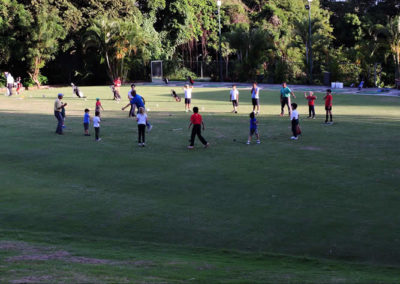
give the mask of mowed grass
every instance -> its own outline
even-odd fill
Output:
[[[303,136],[297,141],[290,141],[290,123],[287,116],[280,118],[279,93],[261,90],[261,113],[258,117],[262,144],[246,145],[251,107],[249,90],[240,89],[239,115],[232,115],[228,89],[194,89],[192,106],[198,106],[206,125],[204,136],[212,145],[204,150],[197,140],[195,150],[187,150],[189,133],[187,129],[190,114],[184,112],[184,105],[173,100],[167,87],[137,86],[138,93],[145,97],[153,130],[146,138],[147,148],[137,147],[137,125],[121,109],[127,102],[128,87],[121,88],[122,102],[112,101],[109,87],[82,87],[86,100],[73,97],[71,88],[32,91],[16,97],[0,97],[0,212],[1,236],[8,249],[0,250],[4,257],[0,263],[4,281],[34,277],[33,281],[76,281],[87,282],[110,281],[179,282],[183,281],[272,282],[308,281],[313,282],[335,282],[396,281],[397,270],[381,267],[388,266],[398,267],[400,263],[400,189],[400,130],[400,97],[334,95],[334,126],[324,126],[323,94],[317,94],[317,120],[306,120],[308,108],[302,93],[297,93]],[[96,263],[47,257],[47,261],[27,259],[7,260],[13,254],[27,250],[18,248],[21,242],[41,255],[61,248],[77,255],[120,261],[118,266],[114,262]],[[102,114],[101,143],[94,142],[94,136],[84,138],[82,120],[84,107],[90,108],[92,117],[96,97],[100,97],[105,110]],[[68,103],[65,136],[54,135],[56,121],[53,115],[53,104],[58,92],[66,94],[64,101]],[[52,244],[58,249],[36,249],[25,243]],[[149,261],[144,265],[131,264],[131,258]],[[29,270],[34,263],[38,267]]]

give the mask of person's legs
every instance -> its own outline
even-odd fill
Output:
[[[311,110],[312,118],[315,118],[315,106],[313,106],[315,105],[311,106]]]
[[[13,96],[12,95],[13,84],[7,84],[7,87],[9,91],[9,96]]]
[[[287,104],[288,108],[289,116],[291,116],[292,109],[291,104],[291,99],[290,98],[291,97],[287,98]]]
[[[99,136],[100,128],[98,127],[94,127],[95,131],[95,139],[98,140],[99,140]]]
[[[284,98],[281,98],[281,116],[285,115],[284,114],[285,100]]]
[[[57,120],[57,124],[56,133],[58,134],[62,134],[62,129],[63,119],[61,113],[57,111],[55,111],[54,114]]]
[[[145,133],[146,125],[142,124],[139,125],[141,136],[141,142],[144,143],[145,143]]]
[[[196,125],[193,125],[191,136],[190,145],[192,148],[194,145],[195,137],[197,132],[196,131]]]
[[[309,105],[309,114],[308,118],[311,118],[312,114],[311,116],[312,111],[312,107],[313,106]]]
[[[203,145],[207,145],[207,141],[205,140],[201,134],[201,125],[198,125],[197,135],[199,139]]]
[[[292,132],[294,137],[297,137],[297,124],[295,119],[294,119],[291,121],[292,125]]]
[[[329,111],[328,107],[324,108],[326,109],[326,118],[325,123],[329,122],[328,121],[328,117]]]
[[[333,122],[333,119],[331,107],[329,111],[330,118],[330,122]]]

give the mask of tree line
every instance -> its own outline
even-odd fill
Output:
[[[322,84],[326,75],[332,81],[341,81],[347,84],[356,83],[362,80],[369,86],[393,85],[396,78],[400,78],[400,3],[393,0],[350,0],[346,1],[316,0],[310,2],[311,22],[309,20],[309,11],[304,7],[309,2],[300,0],[223,0],[220,12],[221,20],[221,59],[219,55],[219,34],[217,1],[213,0],[42,0],[1,0],[0,5],[0,71],[9,71],[24,78],[24,85],[59,84],[74,82],[81,84],[105,84],[118,77],[124,80],[149,80],[151,60],[164,60],[164,75],[183,80],[188,74],[194,78],[200,74],[196,70],[201,62],[202,71],[213,80],[220,80],[218,60],[222,60],[224,80],[241,81],[259,80],[270,83],[282,82]],[[311,23],[311,37],[308,29]]]

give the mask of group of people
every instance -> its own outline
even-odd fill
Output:
[[[12,96],[13,94],[13,88],[16,88],[16,93],[19,94],[22,89],[22,84],[21,77],[17,77],[16,81],[10,72],[4,72],[4,75],[6,79],[6,88],[7,96]]]
[[[145,99],[137,93],[135,84],[131,84],[131,89],[128,93],[129,103],[121,109],[130,108],[128,117],[135,117],[138,125],[138,145],[144,147],[145,145],[145,130],[151,131],[152,127],[148,119],[145,106]],[[291,139],[296,141],[301,133],[299,123],[299,115],[297,109],[298,105],[291,102],[291,97],[296,98],[294,92],[288,87],[286,83],[283,83],[280,92],[281,111],[280,116],[284,116],[286,106],[291,122],[293,135]],[[257,83],[253,83],[251,91],[251,97],[253,110],[250,114],[250,131],[246,145],[251,143],[252,135],[256,135],[256,143],[260,145],[260,135],[258,131],[258,121],[256,118],[260,111],[260,105],[259,101],[260,95],[260,89],[257,85]],[[189,129],[192,128],[189,149],[193,149],[196,135],[206,148],[209,144],[202,135],[201,132],[205,127],[202,117],[199,113],[198,107],[194,107],[192,115],[190,119]],[[58,94],[54,107],[54,113],[58,122],[56,132],[58,134],[63,134],[65,115],[65,108],[68,104],[62,102],[63,94]],[[100,113],[104,110],[99,98],[96,98],[95,115],[92,120],[95,133],[95,137],[96,141],[101,141],[100,134],[100,121],[101,123]],[[324,98],[325,102],[326,117],[325,124],[333,124],[332,111],[332,97],[331,90],[328,89]],[[308,102],[309,114],[308,118],[315,119],[315,101],[317,98],[311,91],[303,93],[305,98]],[[239,93],[236,85],[233,84],[229,97],[232,104],[234,113],[238,113]],[[193,85],[186,84],[184,87],[185,99],[185,112],[191,111],[191,104]],[[85,109],[83,122],[84,128],[84,135],[89,136],[90,113],[89,109]]]

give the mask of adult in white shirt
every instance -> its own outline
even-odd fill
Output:
[[[192,94],[193,86],[189,86],[187,83],[184,87],[185,101],[185,111],[187,112],[191,111],[190,107],[192,96]]]
[[[4,74],[6,78],[7,90],[8,95],[11,96],[12,96],[12,90],[14,86],[14,79],[12,75],[8,72],[5,72]]]
[[[237,89],[235,83],[232,87],[232,89],[230,91],[230,102],[231,100],[233,107],[233,111],[231,112],[237,113],[237,109],[239,100],[239,91]]]

